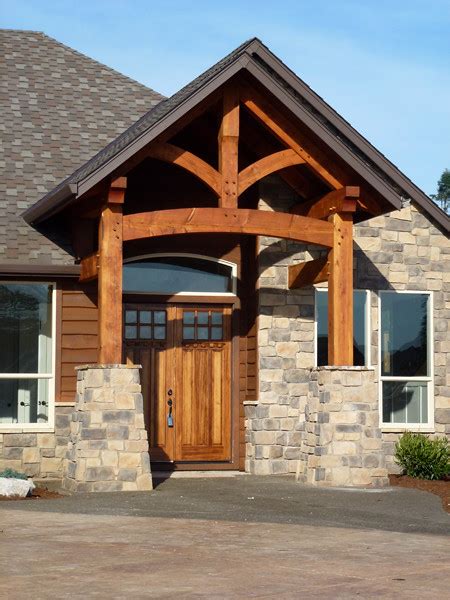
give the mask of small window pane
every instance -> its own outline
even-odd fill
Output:
[[[199,325],[208,325],[208,312],[201,312],[199,311],[197,315],[197,321]]]
[[[428,423],[428,387],[426,382],[383,381],[383,423],[413,424]]]
[[[128,339],[136,339],[137,335],[137,327],[135,326],[131,326],[127,325],[125,328],[125,338]]]
[[[183,323],[187,325],[192,324],[194,324],[195,317],[195,313],[193,312],[188,311],[184,311],[183,316]]]
[[[221,340],[223,336],[222,331],[222,327],[212,327],[211,330],[211,339],[214,340]]]
[[[212,312],[211,315],[211,321],[213,325],[222,325],[222,313],[218,312]]]
[[[184,326],[183,329],[183,339],[186,340],[194,340],[195,338],[195,331],[194,327]]]
[[[154,339],[160,340],[165,339],[166,335],[166,330],[165,326],[155,326],[154,329]]]
[[[429,298],[428,294],[389,293],[381,293],[381,363],[382,375],[389,376],[429,376],[428,359],[428,304]]]
[[[48,418],[49,390],[50,380],[46,379],[2,379],[0,382],[0,424],[17,423],[48,423]]]
[[[159,324],[165,324],[166,322],[166,312],[164,311],[154,311],[154,316],[153,314],[154,322],[154,323]]]
[[[198,327],[197,332],[197,336],[199,340],[207,340],[208,338],[208,327]]]
[[[137,311],[135,310],[127,310],[125,316],[125,322],[128,323],[136,323],[137,321]]]
[[[367,353],[366,328],[366,309],[367,295],[365,291],[359,290],[354,290],[353,301],[354,301],[353,314],[354,338],[353,337],[354,366],[365,366]],[[317,362],[318,366],[323,366],[328,365],[328,290],[323,291],[316,291],[317,345]]]
[[[150,324],[151,322],[151,311],[140,311],[139,316],[140,323],[145,324]]]
[[[140,338],[143,339],[151,339],[151,327],[149,326],[141,326],[140,329]]]

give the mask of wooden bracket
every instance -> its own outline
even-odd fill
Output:
[[[288,289],[297,289],[311,285],[328,281],[329,271],[329,265],[328,258],[325,257],[288,266]]]
[[[272,173],[291,166],[302,164],[305,162],[293,149],[286,149],[262,158],[249,166],[239,173],[239,183],[238,194],[240,195],[249,187],[264,177]]]
[[[356,211],[357,204],[360,194],[360,188],[357,186],[344,186],[339,189],[331,191],[324,196],[305,202],[294,205],[291,209],[291,213],[318,219],[327,219],[332,215],[338,213],[352,213]]]
[[[98,277],[99,263],[99,252],[95,252],[95,253],[83,258],[80,263],[81,269],[79,280],[81,282],[86,282],[94,280]]]

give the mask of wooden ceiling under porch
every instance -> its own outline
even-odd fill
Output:
[[[239,76],[228,82],[192,111],[122,165],[111,177],[97,185],[71,209],[70,218],[74,226],[74,245],[81,260],[81,282],[98,278],[100,351],[99,364],[120,363],[122,352],[122,269],[125,247],[140,240],[192,234],[235,234],[277,237],[315,245],[326,250],[326,257],[289,266],[289,289],[329,281],[329,365],[353,365],[353,223],[386,211],[383,198],[331,149],[326,148],[318,138],[248,76]],[[249,190],[263,178],[276,172],[299,198],[290,213],[259,210]],[[193,176],[205,193],[198,195],[152,193],[156,172],[171,168],[172,178]],[[89,227],[98,241],[87,254],[88,245],[80,241]],[[172,184],[168,179],[166,193]]]

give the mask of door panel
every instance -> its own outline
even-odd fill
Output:
[[[142,365],[141,378],[145,422],[149,436],[150,454],[151,459],[158,462],[175,461],[231,461],[231,308],[218,306],[134,305],[124,305],[124,353],[127,361]],[[168,424],[169,398],[172,402],[173,427]]]

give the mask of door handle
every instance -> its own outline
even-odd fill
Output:
[[[172,415],[172,411],[173,401],[170,397],[167,403],[169,407],[169,412],[167,418],[167,426],[169,427],[173,427],[174,425],[174,420]]]

